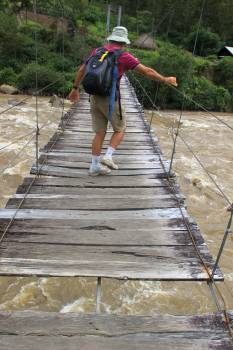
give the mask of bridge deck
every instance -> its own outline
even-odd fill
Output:
[[[203,316],[172,316],[168,315],[148,316],[87,315],[50,313],[40,312],[1,312],[0,317],[0,346],[1,350],[19,350],[23,349],[32,350],[51,349],[62,350],[66,349],[73,350],[141,350],[145,349],[152,350],[206,350],[210,349],[221,350],[233,350],[233,344],[226,327],[220,314],[207,315]],[[228,314],[231,321],[233,314]]]
[[[208,280],[208,275],[194,247],[190,237],[191,232],[204,261],[210,270],[213,266],[213,261],[211,256],[197,226],[189,216],[184,206],[180,209],[166,177],[165,169],[169,168],[169,163],[161,154],[157,139],[152,140],[148,132],[141,108],[126,79],[122,85],[122,100],[126,107],[128,126],[125,138],[115,155],[115,159],[121,170],[114,171],[108,176],[91,178],[87,173],[90,161],[90,148],[92,136],[88,97],[83,96],[79,104],[73,108],[64,118],[63,122],[68,122],[63,133],[60,128],[42,151],[40,157],[40,176],[34,182],[15,219],[1,245],[0,275],[76,276],[89,276],[136,279],[165,280]],[[2,233],[28,189],[33,179],[28,177],[18,189],[16,195],[8,201],[6,208],[0,211],[0,228]],[[174,178],[173,183],[176,194],[183,206],[184,201]],[[222,281],[222,274],[218,269],[214,279]],[[106,139],[108,140],[112,132],[108,131]],[[187,220],[185,224],[182,213]],[[31,171],[35,173],[35,165]],[[191,231],[187,230],[187,222]]]

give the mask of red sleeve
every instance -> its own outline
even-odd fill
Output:
[[[135,68],[141,62],[138,59],[128,52],[123,52],[121,56],[120,57],[119,62],[123,64],[126,71],[127,70],[131,70]]]

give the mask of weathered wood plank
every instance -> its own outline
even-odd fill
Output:
[[[106,218],[106,212],[102,211],[103,210],[90,212],[83,210],[62,210],[24,209],[20,209],[17,213],[17,218],[26,219],[41,219],[52,218],[60,220],[63,219],[80,219],[85,218],[86,220]],[[162,209],[155,209],[133,210],[127,210],[119,211],[109,210],[107,214],[107,219],[126,219],[130,220],[139,219],[166,219],[183,219],[179,208],[164,208]],[[0,209],[0,219],[6,219],[10,218],[14,215],[15,211],[14,209]],[[182,210],[185,217],[189,218],[189,217],[184,207]]]
[[[54,176],[74,178],[85,177],[89,176],[88,173],[88,166],[84,169],[80,168],[75,169],[55,166],[51,165],[44,164],[42,167],[39,167],[39,174],[42,175],[49,175]],[[156,169],[118,169],[120,170],[115,170],[113,171],[109,174],[104,177],[106,178],[114,176],[130,176],[143,175],[150,174],[154,176],[155,177],[162,178],[166,178],[167,174],[159,170],[157,173]],[[31,169],[30,173],[33,174],[37,174],[37,169],[34,165]]]
[[[142,142],[149,143],[151,140],[150,136],[146,133],[131,133],[129,134],[125,133],[125,141]],[[77,137],[77,139],[86,141],[90,141],[93,139],[94,135],[93,131],[92,133],[79,132],[74,130],[69,130],[69,132],[73,134],[73,136]],[[107,133],[105,139],[107,141],[109,141],[111,137],[112,133]],[[63,133],[66,134],[66,133],[67,132]]]
[[[169,167],[168,163],[164,164],[164,168],[159,162],[151,162],[135,161],[135,163],[131,162],[118,162],[116,159],[115,161],[119,167],[118,172],[112,171],[112,175],[121,175],[121,171],[127,171],[136,170],[141,172],[147,169],[153,170],[153,173],[156,177],[158,174],[164,177],[164,170],[165,168],[167,173],[169,171]],[[89,170],[90,165],[92,160],[87,158],[84,160],[70,161],[69,159],[65,160],[53,157],[47,158],[46,155],[39,159],[39,167],[44,167],[44,163],[46,167],[52,167],[56,169],[58,168],[69,169],[82,169]],[[86,176],[89,176],[87,171],[85,171]],[[73,177],[71,172],[69,177]],[[133,175],[130,172],[129,175]]]
[[[152,158],[155,154],[151,148],[151,150],[149,149],[118,149],[117,152],[118,155],[132,155],[134,154],[139,156],[144,154],[149,155],[150,155]],[[74,144],[77,149],[78,147],[79,153],[80,154],[85,154],[90,155],[90,145],[87,146],[79,144]],[[67,153],[56,152],[50,151],[52,152],[40,152],[40,154],[55,156],[59,156],[59,155],[63,156],[67,155],[68,157],[78,154],[70,153],[70,154],[66,152]],[[107,147],[105,147],[104,149],[103,147],[102,155],[104,155]]]
[[[70,121],[70,122],[66,124],[66,130],[69,130],[82,133],[89,133],[93,134],[93,132],[89,127],[79,126],[78,127],[78,122],[74,122]],[[131,133],[136,134],[142,134],[146,132],[145,127],[130,127],[125,130],[127,130],[126,133],[131,134]],[[109,130],[109,129],[105,132],[112,134],[112,130]]]
[[[123,229],[109,229],[108,226],[89,226],[88,229],[79,229],[67,227],[52,227],[48,228],[44,227],[37,227],[25,225],[19,226],[16,222],[9,230],[4,242],[34,243],[53,244],[59,243],[60,244],[82,245],[103,246],[107,245],[116,246],[122,245],[127,246],[133,245],[136,246],[159,246],[164,245],[168,246],[185,245],[193,245],[188,231],[182,230],[161,230],[158,228],[147,230],[136,230],[135,228]],[[197,245],[203,244],[204,242],[199,232],[193,230],[192,234]]]
[[[0,275],[10,275],[19,274],[23,275],[54,276],[74,276],[103,277],[125,279],[143,279],[171,281],[172,280],[208,280],[209,276],[205,270],[196,253],[194,247],[190,246],[152,246],[148,247],[128,246],[95,246],[65,245],[57,244],[51,245],[39,243],[26,243],[2,242],[0,250],[1,254],[0,261]],[[206,246],[198,246],[199,250],[205,263],[210,270],[214,264]],[[215,280],[222,280],[221,272],[218,270],[215,276]]]
[[[220,313],[203,315],[178,316],[168,315],[138,316],[103,315],[68,313],[43,312],[23,311],[10,312],[2,311],[0,315],[0,335],[11,334],[28,336],[33,335],[47,336],[52,334],[55,336],[63,335],[69,337],[77,335],[93,335],[107,337],[121,336],[131,334],[154,334],[154,335],[163,333],[176,334],[180,333],[182,334],[190,332],[197,333],[202,332],[204,336],[221,334],[227,337],[228,331]]]
[[[34,181],[34,178],[30,177],[25,178],[22,185],[26,186],[30,185],[33,180],[34,186],[41,186],[64,187],[68,188],[73,187],[77,188],[82,187],[104,187],[102,188],[115,187],[119,188],[122,187],[130,187],[134,188],[139,187],[164,187],[169,188],[168,183],[166,179],[159,179],[154,177],[154,176],[150,174],[148,175],[141,175],[136,177],[128,176],[122,176],[120,183],[118,177],[101,177],[101,176],[93,178],[94,177],[87,176],[83,178],[76,179],[72,178],[45,177],[41,178],[36,178]]]
[[[72,153],[76,154],[81,152],[80,151],[77,145],[62,145],[56,144],[50,143],[52,144],[47,144],[46,146],[41,149],[40,150],[40,151],[45,152],[51,152],[49,151],[55,152],[68,153]],[[155,154],[161,154],[161,150],[158,148],[157,147],[154,153]],[[91,148],[91,144],[88,146],[90,151]],[[132,147],[127,148],[130,150],[131,148]],[[120,152],[119,153],[120,155]]]
[[[123,164],[128,163],[133,163],[133,164],[137,163],[146,165],[147,164],[153,163],[153,164],[161,167],[161,164],[159,155],[152,155],[148,154],[138,155],[124,155],[114,154],[114,158],[118,163]],[[79,161],[83,162],[85,161],[90,162],[91,158],[91,154],[85,155],[87,154],[75,154],[67,155],[69,154],[63,155],[55,154],[52,156],[47,155],[39,157],[42,160],[46,159],[51,160],[56,158],[57,162],[64,160],[62,161],[68,161],[73,162]],[[163,159],[163,164],[165,165],[169,165],[171,161],[164,160],[161,156],[161,159]]]
[[[204,338],[202,332],[193,334],[191,332],[188,334],[182,334],[165,336],[160,334],[156,336],[148,334],[144,335],[131,335],[112,338],[104,337],[105,338],[90,335],[84,336],[65,337],[63,336],[47,336],[42,337],[28,336],[2,335],[0,343],[2,350],[25,350],[43,350],[41,349],[62,350],[66,349],[73,350],[141,350],[145,348],[149,350],[206,350],[210,349],[221,350],[232,350],[231,341],[227,335],[223,336],[219,335],[205,336]]]
[[[187,228],[182,219],[183,218],[177,219],[165,219],[167,218],[159,219],[140,219],[128,220],[128,218],[122,218],[121,220],[109,218],[99,218],[93,219],[93,218],[88,221],[84,218],[72,219],[71,221],[69,218],[65,219],[49,218],[43,218],[43,220],[26,218],[21,219],[16,217],[12,226],[12,229],[19,227],[23,227],[27,231],[34,228],[53,228],[55,229],[63,227],[65,231],[67,229],[83,230],[88,231],[88,230],[101,231],[109,230],[112,231],[132,231],[132,233],[139,231],[150,231],[154,232],[155,228],[160,231],[187,231]],[[0,219],[0,229],[4,230],[9,221],[9,217],[4,219]],[[192,233],[194,231],[194,237],[198,229],[195,223],[189,222],[189,227]]]
[[[41,166],[42,164],[46,164],[46,166],[49,166],[73,169],[86,169],[88,170],[90,166],[91,160],[88,156],[84,157],[84,161],[80,160],[74,161],[76,160],[72,160],[68,157],[67,156],[67,160],[63,160],[57,157],[46,157],[46,155],[44,155],[40,157],[38,165]],[[165,164],[163,169],[161,163],[157,162],[148,162],[138,161],[136,160],[135,162],[131,161],[127,162],[127,160],[124,162],[115,160],[115,161],[119,167],[119,170],[131,170],[150,169],[154,169],[154,174],[163,174],[164,172],[164,167],[168,173],[169,167],[168,163]]]
[[[135,210],[139,209],[172,208],[177,207],[178,205],[177,201],[174,197],[168,196],[163,197],[159,196],[150,197],[140,196],[133,198],[120,198],[115,197],[111,198],[94,196],[89,197],[84,195],[85,196],[79,196],[75,198],[68,198],[64,197],[60,198],[57,195],[53,198],[42,198],[37,196],[37,198],[33,198],[27,197],[24,201],[21,206],[22,209],[32,209],[36,208],[41,209],[65,209],[94,210],[119,210],[128,209]],[[10,198],[7,203],[6,208],[18,208],[22,200],[19,198]],[[182,203],[182,200],[179,201]]]
[[[63,187],[49,186],[43,185],[45,186],[36,185],[31,187],[30,192],[27,196],[27,198],[34,197],[37,195],[44,196],[71,196],[69,195],[76,196],[82,195],[91,196],[97,196],[95,195],[105,196],[113,198],[117,195],[124,197],[136,198],[142,195],[147,196],[168,195],[172,193],[168,187],[132,187],[132,182],[130,187],[109,187],[95,186],[91,188],[89,187]],[[28,188],[28,185],[22,185],[18,187],[16,195],[13,196],[17,198],[22,198],[25,194]],[[176,195],[180,196],[177,188]]]

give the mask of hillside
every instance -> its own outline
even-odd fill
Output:
[[[217,60],[217,52],[225,44],[231,45],[233,40],[229,22],[229,15],[233,13],[233,7],[230,1],[226,0],[222,1],[222,8],[218,7],[218,2],[214,0],[209,0],[204,8],[202,21],[198,33],[198,39],[194,57],[192,53],[197,32],[197,25],[200,14],[201,2],[197,0],[190,2],[190,7],[180,8],[182,0],[172,6],[172,2],[166,1],[156,1],[156,8],[153,1],[140,1],[135,2],[137,6],[132,7],[132,1],[112,1],[112,3],[123,3],[122,25],[128,26],[130,39],[134,41],[139,34],[152,31],[158,49],[152,51],[130,48],[128,49],[145,64],[150,66],[165,75],[176,75],[180,90],[190,97],[185,106],[186,109],[198,109],[198,105],[191,102],[192,99],[210,110],[231,111],[233,103],[233,57]],[[76,1],[68,0],[64,2],[58,1],[56,7],[52,1],[38,1],[38,12],[42,15],[48,15],[50,20],[55,19],[66,23],[66,28],[64,32],[56,25],[47,26],[30,19],[25,16],[19,20],[19,13],[33,11],[32,1],[5,1],[0,13],[0,84],[11,84],[17,86],[20,91],[26,93],[32,93],[35,89],[35,75],[38,74],[38,87],[41,88],[52,82],[58,82],[42,92],[48,94],[55,93],[66,96],[71,89],[76,68],[87,56],[92,47],[100,46],[105,39],[106,5],[103,1]],[[183,100],[182,95],[169,87],[160,85],[157,95],[157,103],[163,108],[180,108]],[[148,92],[154,97],[157,86],[156,82],[146,81],[139,77]],[[219,24],[216,15],[222,11],[226,13],[224,23]],[[116,24],[116,14],[112,13],[111,28]],[[146,107],[150,107],[150,100],[142,98]],[[189,13],[189,21],[183,17]],[[36,48],[39,56],[36,63]]]

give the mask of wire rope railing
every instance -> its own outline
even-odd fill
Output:
[[[48,156],[47,154],[44,158],[42,162],[39,167],[39,141],[40,131],[45,127],[53,123],[51,122],[47,122],[40,126],[39,121],[38,96],[43,92],[50,87],[54,85],[59,81],[62,80],[63,84],[62,104],[61,117],[63,125],[61,132],[63,132],[66,124],[68,123],[72,113],[67,112],[67,119],[64,125],[64,108],[65,92],[64,85],[65,81],[64,76],[64,57],[65,53],[64,48],[64,32],[62,35],[62,47],[63,73],[61,77],[50,83],[41,88],[38,88],[38,75],[36,71],[35,78],[35,90],[33,96],[29,96],[19,101],[15,104],[4,110],[0,112],[0,115],[10,110],[19,105],[23,102],[35,96],[35,109],[36,123],[35,128],[32,132],[25,135],[13,141],[7,145],[1,148],[4,149],[8,147],[18,141],[27,136],[33,135],[20,150],[6,167],[4,167],[0,173],[1,176],[13,163],[36,136],[35,145],[36,143],[36,173],[31,182],[24,196],[16,209],[4,231],[0,239],[0,244],[4,238],[15,219],[18,212],[22,206],[33,185],[41,170]],[[34,35],[35,51],[35,62],[38,63],[38,46],[36,28]],[[37,0],[33,0],[33,11],[35,16],[37,16]],[[53,141],[48,152],[53,148],[57,141],[60,134],[58,132],[56,137]],[[59,0],[59,5],[62,10],[62,20],[64,24],[64,7],[61,1]]]
[[[228,314],[228,308],[224,297],[219,287],[216,283],[214,277],[221,255],[223,251],[226,240],[230,232],[230,228],[232,223],[233,207],[232,205],[227,209],[231,212],[229,221],[228,222],[227,227],[224,233],[224,237],[216,260],[214,265],[212,269],[209,268],[203,258],[198,246],[197,245],[190,226],[189,222],[184,214],[183,209],[183,204],[179,197],[177,196],[175,187],[174,186],[174,182],[171,177],[164,164],[160,154],[159,153],[159,158],[165,174],[166,174],[166,178],[172,194],[176,200],[179,209],[184,223],[186,227],[193,245],[198,256],[209,278],[207,283],[210,289],[210,291],[216,306],[219,312],[222,312],[225,320],[225,322],[231,336],[233,337],[230,320]],[[151,141],[154,148],[156,147],[154,139],[151,132],[151,122],[145,123],[149,136],[151,137]],[[229,204],[232,202],[227,198],[227,203]],[[144,122],[146,120],[143,118]],[[143,113],[140,114],[143,116]],[[174,134],[173,139],[174,141]],[[154,103],[155,108],[156,107]]]
[[[13,164],[16,159],[18,159],[18,158],[28,145],[32,142],[35,137],[35,133],[36,133],[34,130],[33,135],[23,146],[19,151],[20,152],[17,152],[13,159],[2,169],[1,168],[0,175],[1,176],[2,176],[6,170],[10,168]]]
[[[19,141],[25,138],[26,137],[30,136],[31,134],[35,133],[35,130],[32,131],[17,138],[11,142],[7,144],[6,145],[1,147],[0,150],[1,151],[7,148],[8,148]]]
[[[220,290],[216,284],[214,279],[214,275],[216,270],[228,236],[232,222],[233,205],[230,203],[232,203],[202,163],[198,157],[193,151],[190,146],[188,147],[189,151],[192,151],[195,158],[201,166],[206,172],[219,191],[230,206],[231,215],[222,241],[214,267],[211,271],[202,257],[201,253],[199,250],[194,237],[190,228],[189,223],[184,214],[182,208],[182,204],[176,194],[173,182],[171,180],[171,174],[174,157],[176,150],[176,145],[179,134],[184,107],[187,97],[185,93],[174,86],[171,87],[179,92],[183,98],[181,105],[181,109],[175,134],[172,135],[173,139],[173,145],[169,171],[167,172],[159,153],[159,157],[160,161],[166,175],[168,183],[175,198],[184,222],[196,252],[200,260],[204,267],[209,278],[208,283],[211,293],[217,307],[217,309],[223,313],[226,324],[230,334],[233,337],[231,326],[227,311],[227,306],[224,298]],[[154,116],[154,109],[159,110],[158,106],[153,102],[151,98],[138,79],[133,75],[131,75],[142,90],[149,100],[153,108],[148,128],[148,134],[150,135],[152,143],[155,146],[154,140],[151,134],[151,129],[152,123]],[[206,0],[203,0],[199,19],[197,28],[193,50],[192,55],[194,56],[195,54],[199,33],[201,23],[206,2]],[[227,123],[223,121],[205,108],[199,104],[199,108],[200,108],[210,115],[213,116],[220,122],[229,128],[233,130],[233,128]],[[219,301],[219,297],[223,306],[222,309]],[[185,143],[186,147],[190,145]],[[190,64],[190,71],[192,67]]]

